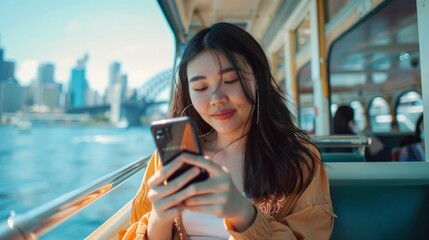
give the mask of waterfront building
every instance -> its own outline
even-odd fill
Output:
[[[120,76],[120,72],[121,66],[120,62],[114,61],[116,62],[111,63],[111,64],[109,68],[109,87],[113,86],[118,80],[119,76]]]
[[[122,104],[121,95],[122,89],[121,84],[122,83],[118,82],[117,83],[113,85],[110,89],[111,89],[110,96],[111,96],[110,111],[110,121],[113,123],[118,123],[120,120],[122,116]]]
[[[15,74],[15,62],[11,61],[4,61],[3,59],[3,63],[2,70],[3,78],[1,78],[5,81],[16,81]]]
[[[0,48],[0,82],[12,82],[17,83],[16,79],[15,78],[15,62],[11,61],[6,61],[4,58],[4,49]]]
[[[21,111],[23,106],[23,88],[18,84],[14,82],[0,82],[0,118],[3,113],[13,113],[19,111]]]
[[[126,101],[127,81],[127,76],[126,74],[122,74],[118,80],[110,89],[111,90],[110,94],[111,98],[110,109],[110,121],[117,124],[117,123],[123,119],[125,114],[123,109],[122,106]]]
[[[86,98],[87,92],[89,88],[88,83],[86,77],[86,68],[85,66],[88,59],[88,55],[85,55],[82,59],[78,59],[76,67],[73,68],[71,72],[71,77],[69,85],[69,91],[70,103],[69,108],[77,108],[86,106]]]
[[[3,64],[4,60],[3,58],[4,54],[4,50],[0,47],[0,83],[3,79],[4,81],[3,76],[3,68],[4,62]]]
[[[111,105],[113,96],[112,95],[114,90],[113,89],[115,84],[120,80],[121,74],[121,63],[117,61],[115,61],[110,64],[109,68],[108,81],[108,85],[106,89],[106,103]]]
[[[40,105],[44,105],[49,107],[51,110],[60,108],[60,101],[61,91],[62,85],[57,83],[46,83],[40,86],[39,85],[41,92]]]
[[[43,64],[39,64],[37,72],[37,81],[39,84],[50,83],[54,83],[54,65],[50,63],[41,63]]]
[[[93,90],[88,90],[87,93],[86,100],[86,104],[88,107],[95,106],[99,106],[104,104],[103,99],[103,98],[97,91]]]
[[[127,97],[128,81],[128,75],[126,74],[122,74],[120,77],[121,93],[121,100],[123,103],[127,102]]]
[[[83,68],[73,68],[71,74],[71,80],[69,89],[70,91],[70,98],[71,107],[73,108],[80,107],[84,107],[86,102],[86,91],[88,90],[88,86],[87,81],[85,75],[85,69]]]

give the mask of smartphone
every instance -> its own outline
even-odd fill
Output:
[[[151,127],[151,132],[157,148],[161,161],[164,166],[168,164],[176,157],[182,153],[187,152],[203,156],[201,147],[198,138],[196,126],[192,119],[188,117],[180,117],[178,118],[165,119],[152,122]],[[176,171],[166,182],[170,181],[176,178],[194,166],[185,163],[181,168]],[[206,170],[201,169],[201,173],[187,184],[183,188],[195,182],[205,181],[209,176]]]

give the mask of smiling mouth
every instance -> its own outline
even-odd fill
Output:
[[[226,120],[232,118],[235,113],[235,110],[224,110],[217,112],[212,115],[216,120]]]

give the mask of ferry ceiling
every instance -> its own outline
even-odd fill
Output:
[[[271,42],[282,25],[300,0],[157,0],[168,22],[173,31],[178,44],[185,43],[200,30],[217,22],[229,22],[241,27],[249,32],[265,47]]]

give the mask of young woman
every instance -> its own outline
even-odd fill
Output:
[[[134,200],[129,227],[120,233],[120,238],[127,239],[329,239],[332,230],[334,216],[330,196],[328,179],[318,152],[305,133],[296,127],[291,113],[286,106],[283,95],[270,73],[270,66],[262,48],[250,34],[238,27],[227,23],[217,23],[209,28],[202,30],[188,42],[179,66],[179,77],[170,113],[172,118],[185,115],[194,119],[199,130],[201,143],[205,158],[184,153],[162,168],[157,152],[153,155],[145,174],[142,185]],[[210,175],[209,179],[191,185],[180,190],[189,181],[199,174],[200,168],[204,168]],[[174,173],[184,163],[197,166],[166,184],[166,179]]]

